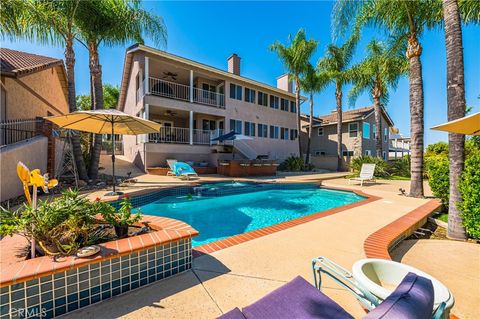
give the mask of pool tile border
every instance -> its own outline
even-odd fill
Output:
[[[373,195],[367,194],[362,191],[336,187],[324,187],[319,184],[319,188],[350,192],[366,198],[357,202],[315,213],[295,219],[255,230],[245,233],[236,235],[223,239],[199,246],[193,248],[192,254],[194,258],[240,244],[244,242],[259,238],[271,234],[299,225],[318,219],[336,214],[346,210],[361,206],[373,202],[382,198]]]

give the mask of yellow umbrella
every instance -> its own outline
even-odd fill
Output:
[[[474,114],[455,120],[439,125],[432,127],[431,129],[467,135],[473,135],[480,136],[480,112]]]
[[[114,134],[127,135],[135,135],[153,133],[159,132],[160,128],[160,124],[124,113],[114,109],[106,109],[102,110],[79,111],[60,116],[45,117],[47,119],[62,128],[75,130],[99,134],[112,134],[112,147],[113,145],[112,158],[113,192],[105,195],[120,195],[115,190],[115,157],[114,153],[115,147],[115,141]]]

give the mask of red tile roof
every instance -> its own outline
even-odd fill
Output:
[[[6,48],[0,48],[1,73],[5,76],[10,76],[17,77],[25,74],[37,72],[54,66],[61,65],[63,66],[63,60],[29,53],[10,49]]]
[[[375,111],[373,106],[368,106],[370,107],[365,107],[347,111],[342,112],[343,116],[342,117],[342,123],[356,121],[364,119]],[[321,115],[317,118],[323,122],[320,124],[314,124],[314,126],[320,126],[331,125],[337,123],[337,113],[336,111],[326,115]],[[382,109],[387,120],[393,127],[393,122],[383,107]]]

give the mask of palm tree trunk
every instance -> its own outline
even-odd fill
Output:
[[[103,92],[102,77],[101,66],[99,62],[98,49],[98,45],[94,40],[89,43],[89,63],[90,71],[92,78],[94,100],[93,109],[97,110],[99,109],[103,109]],[[98,176],[98,169],[99,165],[101,148],[102,140],[102,135],[98,134],[95,134],[94,139],[93,151],[91,154],[89,170],[89,176],[91,180],[96,180]]]
[[[313,95],[311,92],[310,97],[310,107],[309,126],[308,137],[307,146],[305,163],[308,164],[310,163],[311,143],[313,127]]]
[[[68,100],[69,112],[74,112],[76,109],[76,100],[75,77],[74,73],[75,59],[75,53],[73,47],[73,43],[74,39],[72,34],[68,34],[66,38],[65,54],[67,82]],[[71,137],[74,158],[76,165],[77,171],[80,179],[86,181],[88,180],[88,176],[85,164],[83,157],[79,135],[76,134]]]
[[[457,0],[443,0],[443,8],[445,27],[445,38],[447,58],[447,86],[448,120],[450,121],[465,117],[465,95],[464,72],[463,50],[461,22]],[[449,201],[448,226],[447,237],[458,240],[466,240],[466,235],[460,210],[457,205],[462,199],[461,195],[458,188],[460,178],[463,172],[465,156],[464,141],[464,135],[452,133],[449,133],[449,173],[450,184]]]
[[[344,169],[343,165],[342,146],[342,119],[343,115],[342,110],[342,89],[341,85],[337,81],[336,88],[336,102],[337,124],[337,171],[343,171]]]
[[[410,115],[411,137],[411,171],[410,196],[419,198],[424,196],[423,181],[423,159],[424,137],[424,99],[423,88],[422,67],[420,57],[422,49],[414,32],[409,35],[407,53],[407,57],[409,60],[409,93]]]
[[[375,124],[375,141],[376,157],[381,158],[382,158],[382,137],[381,132],[382,134],[381,119],[381,106],[380,99],[381,93],[379,88],[375,87],[373,91],[374,106]]]
[[[298,141],[299,149],[299,158],[303,158],[302,148],[301,137],[300,130],[301,132],[301,119],[300,114],[301,116],[300,109],[300,85],[298,76],[296,76],[295,79],[295,86],[296,102],[297,122]]]

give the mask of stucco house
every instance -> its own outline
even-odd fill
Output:
[[[222,147],[211,143],[211,139],[219,135],[233,130],[252,139],[235,142],[236,153],[245,158],[253,159],[259,157],[281,160],[293,154],[298,154],[298,132],[296,122],[296,113],[297,109],[292,85],[287,75],[280,76],[275,87],[241,76],[240,57],[233,53],[227,60],[227,70],[223,70],[146,46],[138,44],[127,49],[124,65],[118,108],[126,113],[139,116],[163,124],[160,132],[146,136],[123,136],[124,155],[142,169],[164,166],[169,158],[185,161],[203,162],[211,167],[215,167],[219,159],[228,159],[232,154]]]
[[[23,189],[16,173],[17,162],[21,161],[30,168],[38,168],[43,172],[47,172],[54,175],[57,164],[61,157],[62,148],[60,140],[52,136],[50,125],[41,119],[46,116],[68,114],[67,89],[66,73],[62,59],[58,59],[0,47],[1,77],[0,135],[0,202],[23,194]]]
[[[342,154],[347,164],[351,157],[363,155],[375,155],[375,136],[376,132],[374,110],[373,106],[369,106],[343,112],[342,117]],[[336,169],[337,139],[337,113],[334,109],[330,114],[322,115],[314,118],[311,146],[312,163],[319,168]],[[394,123],[384,108],[382,108],[381,130],[382,134],[382,155],[385,160],[388,160],[389,144],[389,137],[390,127],[393,127]],[[307,134],[309,127],[309,115],[302,115],[302,134]]]

